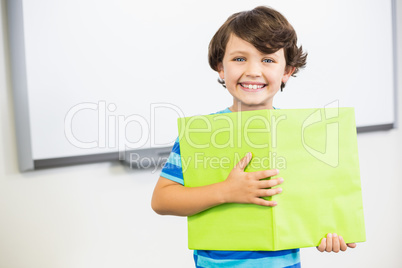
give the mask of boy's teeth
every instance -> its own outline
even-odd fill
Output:
[[[243,87],[256,90],[257,89],[259,89],[263,87],[263,85],[253,85],[249,84],[249,85],[244,84]]]

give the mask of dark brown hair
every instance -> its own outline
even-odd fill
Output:
[[[295,70],[292,75],[294,77],[300,68],[304,68],[306,64],[307,53],[303,52],[302,46],[297,47],[297,36],[295,31],[292,26],[282,14],[271,8],[263,6],[258,6],[252,10],[240,12],[231,15],[227,20],[214,35],[209,45],[209,49],[208,58],[210,66],[213,70],[218,71],[218,66],[223,60],[227,44],[231,34],[234,34],[240,38],[252,44],[258,50],[263,53],[268,54],[274,53],[283,47],[286,63],[286,68],[295,67]],[[285,86],[284,82],[281,84],[281,91]],[[224,81],[218,79],[219,82],[224,85]]]

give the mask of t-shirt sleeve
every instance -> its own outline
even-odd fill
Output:
[[[179,139],[177,138],[174,144],[171,152],[167,160],[167,161],[162,169],[160,176],[166,178],[184,185],[183,175],[182,170],[182,166],[180,152]]]

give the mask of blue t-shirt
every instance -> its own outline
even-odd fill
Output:
[[[222,251],[200,250],[194,250],[194,259],[196,267],[203,267],[207,268],[214,267],[220,268],[224,267],[233,268],[237,267],[241,268],[252,267],[266,267],[295,268],[300,267],[300,258],[299,249],[290,249],[292,250],[270,251]],[[180,153],[179,142],[177,138],[167,161],[161,172],[160,176],[161,176],[184,185]],[[230,113],[229,107],[216,113]]]

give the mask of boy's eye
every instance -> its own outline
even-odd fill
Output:
[[[234,58],[234,61],[241,62],[245,61],[245,59],[243,58]]]
[[[262,61],[266,63],[270,63],[275,62],[273,60],[269,59],[265,59]]]

